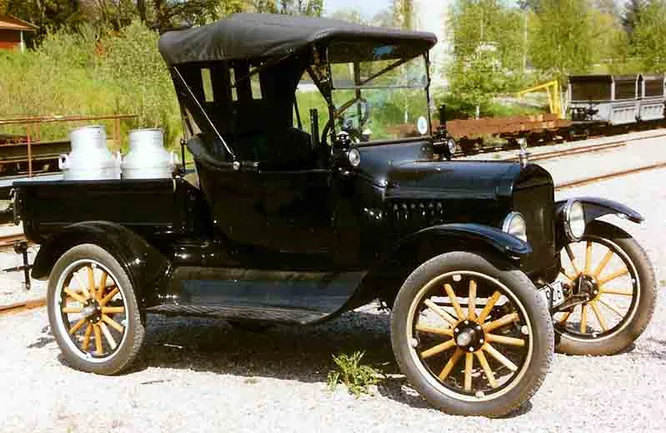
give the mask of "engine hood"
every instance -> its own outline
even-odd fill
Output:
[[[384,198],[449,199],[476,199],[489,200],[510,197],[515,189],[547,184],[552,184],[552,178],[548,172],[539,166],[531,164],[523,168],[518,162],[508,161],[492,161],[462,160],[440,161],[433,160],[432,149],[427,143],[415,142],[409,144],[368,147],[361,149],[361,163],[359,168],[362,175],[377,187],[384,188]]]
[[[511,196],[513,187],[521,172],[521,168],[518,163],[504,162],[454,161],[417,161],[404,163],[393,167],[387,174],[386,190],[385,197],[390,198],[416,198],[427,199],[464,198],[491,199]]]

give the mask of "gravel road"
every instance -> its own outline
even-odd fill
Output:
[[[81,432],[93,430],[108,432],[314,432],[457,432],[593,431],[598,432],[665,431],[666,389],[666,304],[662,291],[653,321],[632,350],[619,356],[594,358],[556,355],[553,366],[541,389],[521,411],[503,419],[467,418],[449,416],[429,408],[399,375],[389,346],[388,315],[370,306],[329,323],[308,328],[277,327],[260,334],[236,329],[219,320],[149,318],[146,344],[133,371],[118,377],[101,377],[74,371],[62,365],[57,347],[48,329],[45,309],[0,318],[3,346],[0,356],[0,432]],[[662,290],[666,283],[666,187],[666,169],[660,169],[557,192],[557,196],[595,195],[619,200],[643,212],[648,221],[640,226],[615,219],[643,244],[655,265]],[[326,386],[326,374],[332,367],[331,354],[365,349],[367,360],[390,375],[369,395],[357,399],[340,387],[331,393]],[[548,168],[559,176],[578,177],[581,167],[603,167],[620,166],[627,157],[620,152],[548,160]],[[661,147],[655,146],[651,157],[666,160],[666,140]]]

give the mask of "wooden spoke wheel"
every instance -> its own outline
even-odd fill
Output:
[[[119,287],[111,273],[99,263],[93,260],[81,260],[71,264],[62,275],[62,283],[58,286],[60,298],[59,308],[63,325],[72,342],[86,359],[91,360],[108,358],[114,354],[125,335],[126,317],[127,306]]]
[[[450,413],[466,415],[503,415],[518,407],[536,390],[546,373],[552,350],[552,329],[547,308],[528,278],[518,270],[502,271],[479,256],[468,253],[447,253],[425,263],[410,276],[396,298],[392,320],[392,338],[397,360],[410,381],[431,403]]]
[[[144,331],[132,286],[128,276],[118,262],[106,251],[96,245],[84,244],[75,247],[65,253],[54,266],[49,281],[48,300],[49,318],[53,332],[67,362],[78,369],[102,374],[114,374],[126,367],[136,355],[142,343]]]
[[[595,222],[588,228],[587,233],[580,242],[571,243],[565,246],[561,253],[562,268],[558,279],[567,286],[570,297],[577,302],[554,314],[555,330],[559,340],[558,349],[566,353],[601,355],[613,354],[626,349],[641,333],[649,321],[656,301],[656,288],[652,269],[643,250],[627,233],[607,223]]]

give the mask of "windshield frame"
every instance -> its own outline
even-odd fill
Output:
[[[425,93],[427,132],[419,137],[405,137],[373,140],[355,143],[356,146],[367,146],[428,140],[433,141],[430,88],[431,84],[429,50],[410,56],[399,57],[387,67],[374,74],[359,85],[349,86],[335,86],[332,65],[344,62],[331,62],[330,49],[332,44],[328,43],[324,49],[324,59],[326,75],[326,83],[317,83],[316,77],[309,75],[326,101],[328,106],[331,123],[329,131],[329,143],[333,143],[337,138],[339,126],[337,120],[340,116],[340,112],[333,102],[333,91],[338,90],[356,90],[356,98],[360,98],[362,90],[394,89],[422,89]],[[367,83],[397,68],[406,63],[419,57],[423,57],[425,72],[425,86],[393,85],[364,86],[363,83]],[[355,59],[348,62],[354,65],[355,82],[360,80],[359,71],[359,63],[374,61],[370,58],[365,59]]]

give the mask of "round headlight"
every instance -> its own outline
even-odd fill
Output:
[[[512,235],[526,242],[527,242],[527,232],[526,223],[522,215],[518,212],[512,212],[508,214],[503,223],[502,230],[507,233]]]
[[[570,240],[577,241],[581,239],[584,234],[586,226],[584,211],[584,208],[581,202],[574,200],[569,200],[565,206],[564,213],[564,227],[566,235]]]
[[[453,138],[449,138],[447,141],[447,146],[451,155],[452,155],[455,153],[457,146],[457,145],[454,139]]]
[[[354,167],[358,167],[360,163],[361,159],[361,157],[360,153],[358,149],[354,147],[354,148],[350,149],[348,155],[349,163]]]

